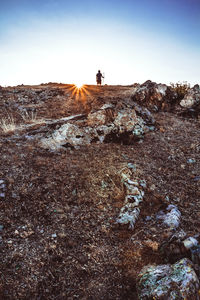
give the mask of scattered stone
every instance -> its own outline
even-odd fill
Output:
[[[198,245],[198,241],[194,238],[192,237],[190,237],[186,239],[183,241],[183,243],[186,249],[190,249]]]
[[[179,227],[181,214],[177,207],[174,205],[169,204],[166,210],[169,211],[166,214],[162,211],[160,211],[157,215],[157,219],[159,219],[163,220],[163,224],[171,228],[171,229],[175,229],[175,228]]]
[[[2,179],[0,179],[0,198],[5,198],[5,194],[6,188],[5,181]]]
[[[187,163],[190,164],[196,163],[196,160],[194,159],[189,159],[188,158]]]
[[[0,225],[0,232],[3,231],[4,227],[3,225]]]
[[[72,192],[72,195],[75,196],[77,195],[77,190],[75,188]]]
[[[191,253],[191,258],[193,262],[197,267],[197,269],[199,273],[200,276],[200,245],[197,245],[190,249]]]
[[[182,299],[199,300],[199,289],[200,287],[198,278],[193,268],[192,262],[188,259],[185,258],[172,265],[157,265],[159,266],[150,265],[143,268],[138,277],[137,287],[139,298],[141,300],[154,299],[158,300],[165,299]]]
[[[57,236],[57,234],[55,233],[51,235],[52,238],[56,238]]]
[[[153,191],[157,188],[156,187],[153,183],[150,187],[150,190]]]
[[[147,186],[146,181],[144,180],[140,180],[139,182],[140,186],[142,186],[144,188],[148,187]]]

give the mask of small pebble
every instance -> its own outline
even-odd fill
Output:
[[[56,238],[57,236],[57,234],[55,233],[51,235],[53,237],[51,238]]]
[[[195,163],[197,161],[194,159],[188,159],[187,162],[189,164]]]
[[[72,192],[72,195],[75,196],[77,195],[77,192],[75,188]]]
[[[144,180],[140,180],[139,182],[141,187],[142,186],[144,188],[148,187],[147,186],[146,181]]]
[[[132,163],[128,163],[128,168],[135,170],[136,170],[136,165],[135,165]]]
[[[166,195],[165,200],[169,202],[169,196],[167,196]]]

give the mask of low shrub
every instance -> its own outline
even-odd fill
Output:
[[[190,84],[186,82],[179,82],[177,83],[170,83],[170,87],[172,91],[177,93],[177,100],[182,100],[187,93],[190,88]]]

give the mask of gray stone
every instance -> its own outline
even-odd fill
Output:
[[[106,113],[108,109],[101,109],[95,112],[89,114],[86,120],[82,124],[78,123],[78,122],[74,124],[75,120],[73,120],[73,123],[69,123],[63,124],[60,128],[56,130],[49,136],[41,139],[40,143],[42,147],[47,148],[54,150],[58,149],[62,146],[70,145],[73,147],[77,147],[83,145],[88,145],[94,142],[100,143],[105,142],[120,141],[128,144],[134,140],[142,138],[146,131],[149,130],[145,123],[143,119],[137,115],[134,109],[130,108],[123,109],[119,111],[109,107],[110,113]]]
[[[189,89],[183,100],[180,103],[180,105],[185,108],[193,108],[197,107],[200,103],[200,90],[199,85],[195,85],[193,88]]]
[[[196,160],[191,158],[192,159],[188,159],[187,162],[189,164],[197,163],[196,162]]]
[[[181,214],[177,207],[177,206],[169,204],[167,208],[167,212],[165,213],[162,211],[160,211],[157,215],[157,219],[159,219],[163,220],[163,224],[172,229],[179,227]]]
[[[135,89],[132,95],[132,100],[140,104],[140,105],[144,105],[150,109],[154,111],[159,111],[157,110],[168,108],[176,97],[177,97],[176,93],[171,90],[167,85],[163,84],[158,84],[149,80],[144,83]]]
[[[122,176],[122,180],[121,180],[124,185],[126,190],[126,194],[124,204],[120,211],[120,212],[117,219],[116,218],[116,223],[123,225],[128,224],[130,229],[134,229],[134,226],[139,216],[140,212],[139,204],[143,201],[144,193],[143,191],[139,189],[139,185],[138,181],[130,179],[129,175],[122,173],[121,176]]]
[[[173,265],[162,265],[154,266],[156,265],[151,265],[144,267],[138,276],[137,285],[138,295],[140,300],[153,300],[151,299],[162,300],[167,299],[171,300],[175,299],[180,300],[186,300],[184,299],[193,300],[199,300],[199,290],[200,286],[199,284],[199,280],[193,268],[192,262],[188,259],[184,258]]]
[[[192,237],[190,237],[186,239],[183,241],[183,243],[186,249],[190,249],[198,245],[198,241],[194,238]]]

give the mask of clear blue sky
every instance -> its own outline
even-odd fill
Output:
[[[91,84],[95,83],[95,75],[98,69],[105,73],[105,84],[131,84],[135,82],[142,82],[148,79],[165,83],[181,81],[187,81],[192,84],[200,82],[200,0],[105,0],[101,1],[93,0],[64,0],[0,0],[0,85],[37,84],[44,82],[83,83]]]

